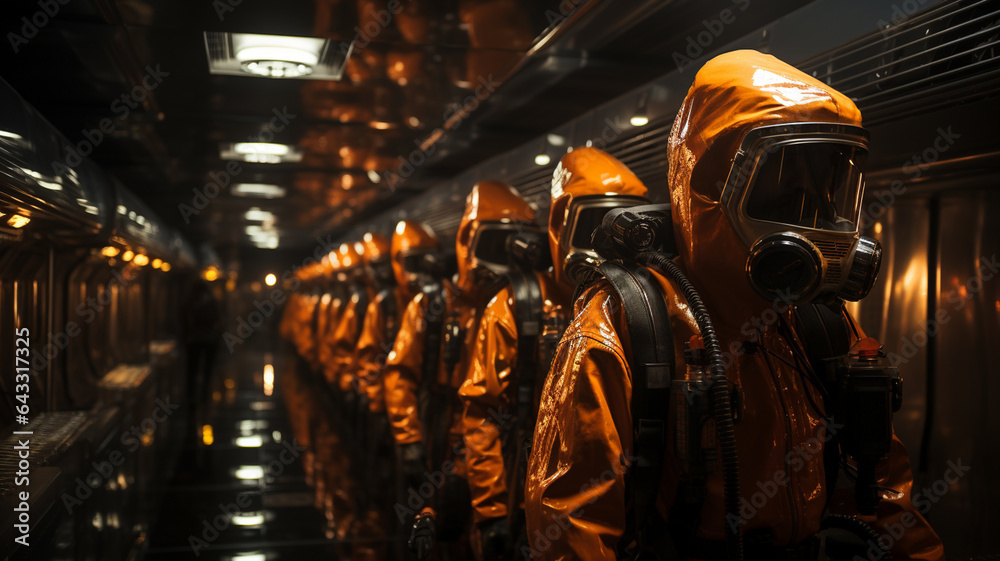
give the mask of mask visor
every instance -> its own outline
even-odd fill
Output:
[[[797,227],[842,232],[853,232],[857,230],[857,221],[863,178],[863,170],[867,157],[867,150],[857,145],[826,142],[802,142],[776,146],[762,155],[747,197],[745,210],[748,218]]]

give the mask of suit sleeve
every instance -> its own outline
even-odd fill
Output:
[[[513,368],[516,363],[517,337],[513,316],[508,304],[506,289],[490,302],[480,324],[468,377],[458,392],[464,405],[463,418],[467,464],[467,474],[471,495],[475,523],[508,515],[508,492],[502,446],[501,433],[514,427],[497,424],[515,422],[509,413],[510,398],[508,394]]]
[[[332,339],[331,360],[334,375],[339,388],[343,391],[351,391],[355,373],[354,366],[355,350],[359,333],[359,326],[358,315],[366,312],[366,310],[359,310],[359,300],[357,296],[353,296],[347,305],[345,311],[341,316]]]
[[[380,399],[382,395],[381,388],[380,374],[386,357],[386,352],[383,348],[384,329],[383,328],[385,320],[382,316],[381,295],[369,303],[365,316],[360,336],[358,340],[355,352],[355,361],[359,384],[370,400]]]
[[[418,414],[417,401],[417,390],[419,383],[423,358],[426,326],[423,313],[424,301],[423,295],[418,295],[409,304],[405,310],[399,332],[392,350],[389,354],[383,373],[385,392],[386,407],[393,434],[398,444],[409,444],[422,441],[422,428]]]
[[[616,559],[616,547],[623,533],[626,518],[625,475],[630,461],[629,452],[632,448],[630,424],[630,377],[622,349],[607,314],[599,310],[610,302],[606,290],[597,294],[571,324],[559,345],[551,371],[545,385],[528,470],[526,489],[526,516],[528,536],[534,559],[551,560],[576,559],[590,561],[608,561]],[[595,326],[586,331],[582,326]]]

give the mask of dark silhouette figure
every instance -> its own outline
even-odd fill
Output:
[[[211,384],[212,371],[220,340],[222,328],[221,315],[219,305],[207,284],[197,280],[192,286],[185,300],[183,313],[184,323],[184,333],[188,356],[188,397],[196,414],[203,413],[202,409],[207,405]]]

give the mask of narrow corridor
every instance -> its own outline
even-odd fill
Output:
[[[315,492],[306,482],[306,455],[293,436],[285,400],[283,378],[276,373],[286,372],[288,358],[247,344],[231,355],[221,348],[208,405],[203,421],[197,422],[190,407],[186,407],[189,423],[175,475],[166,487],[160,512],[151,531],[147,558],[153,560],[193,559],[259,561],[337,559],[335,547],[324,533],[325,517],[316,507]]]

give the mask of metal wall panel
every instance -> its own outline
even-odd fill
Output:
[[[1000,239],[1000,193],[993,188],[979,191],[951,192],[942,196],[940,204],[939,263],[940,292],[937,299],[939,314],[947,314],[936,340],[934,415],[928,454],[928,471],[919,483],[921,487],[944,489],[947,483],[947,493],[931,508],[930,517],[938,531],[949,538],[950,554],[977,555],[1000,552],[1000,518],[996,506],[1000,498],[997,477],[1000,473],[1000,413],[996,405],[1000,402],[1000,370],[995,353],[1000,349]],[[967,474],[954,481],[954,465],[960,463],[969,467]]]
[[[866,333],[882,342],[887,352],[897,365],[904,380],[904,406],[893,421],[896,433],[905,445],[914,464],[918,461],[926,409],[925,395],[927,368],[926,345],[903,345],[922,329],[926,320],[929,223],[928,199],[923,197],[898,201],[888,209],[868,234],[879,240],[883,247],[882,265],[878,280],[867,299],[849,306]]]

